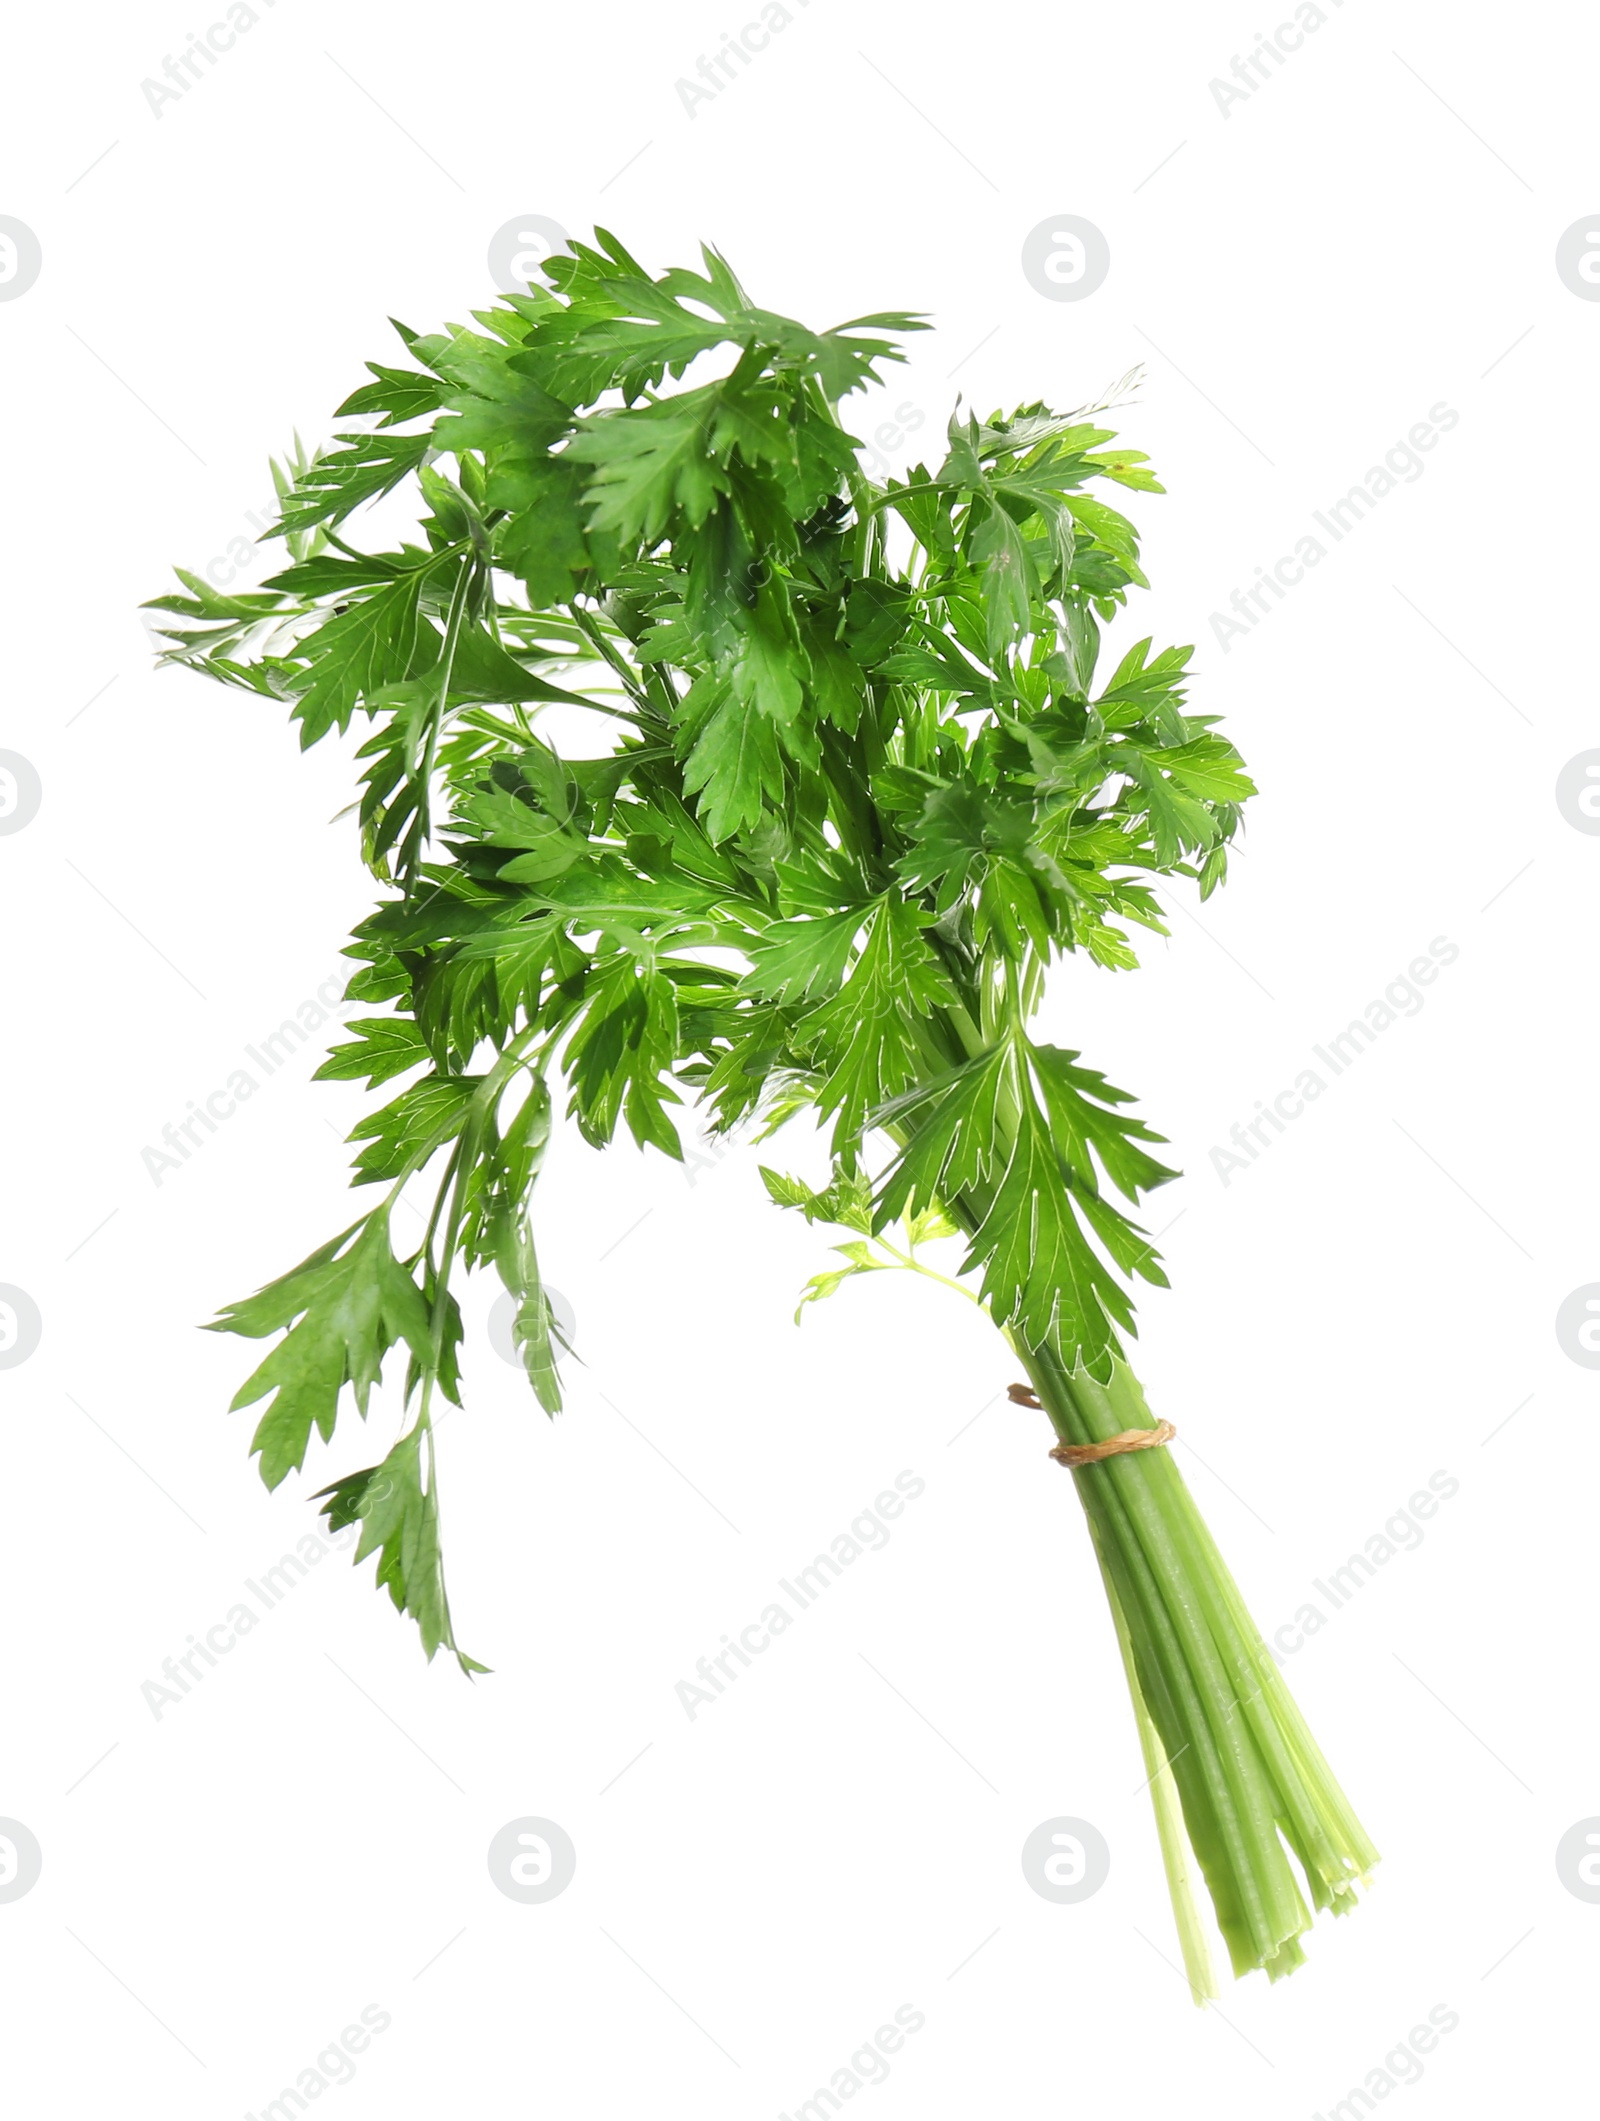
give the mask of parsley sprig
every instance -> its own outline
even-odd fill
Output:
[[[456,1643],[441,1566],[435,1405],[459,1402],[460,1274],[493,1267],[516,1301],[515,1337],[541,1405],[558,1411],[557,1330],[539,1272],[533,1221],[557,1078],[580,1134],[682,1155],[675,1115],[692,1098],[718,1131],[813,1111],[828,1127],[833,1167],[822,1187],[766,1170],[774,1199],[850,1233],[801,1304],[889,1266],[932,1274],[918,1247],[959,1233],[967,1288],[1009,1340],[1060,1440],[1081,1444],[1154,1423],[1126,1361],[1134,1281],[1166,1284],[1139,1203],[1175,1176],[1125,1090],[1030,1029],[1050,963],[1070,951],[1109,971],[1134,966],[1136,930],[1166,934],[1160,890],[1218,888],[1252,783],[1233,744],[1187,701],[1189,649],[1140,640],[1102,677],[1101,632],[1144,582],[1136,530],[1107,492],[1160,493],[1145,459],[1086,411],[951,417],[944,459],[884,486],[867,479],[841,412],[923,320],[874,314],[820,333],[753,304],[721,256],[655,277],[601,230],[550,263],[544,286],[428,337],[398,325],[406,366],[371,363],[334,445],[278,472],[285,568],[234,597],[191,575],[160,600],[170,660],[286,705],[306,747],[363,716],[360,846],[383,894],[348,946],[360,1016],[319,1073],[403,1087],[354,1128],[356,1185],[383,1187],[379,1206],[216,1326],[276,1343],[234,1402],[266,1403],[252,1446],[272,1487],[333,1435],[346,1385],[362,1417],[386,1356],[404,1360],[405,1429],[388,1454],[321,1492],[424,1641],[483,1671]],[[1190,1861],[1197,1860],[1235,1969],[1291,1970],[1313,1907],[1347,1908],[1375,1856],[1282,1684],[1172,1460],[1157,1448],[1075,1473],[1122,1645],[1193,1993],[1212,1992]],[[414,542],[370,552],[352,542],[357,512],[402,488],[421,506]],[[546,706],[588,709],[593,751],[567,756],[538,727]],[[434,1191],[421,1246],[397,1253],[391,1211],[414,1185]]]

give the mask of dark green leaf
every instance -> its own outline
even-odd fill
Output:
[[[452,1630],[440,1556],[437,1498],[433,1484],[424,1485],[422,1461],[423,1431],[419,1426],[399,1441],[380,1464],[354,1473],[318,1493],[332,1531],[359,1523],[362,1532],[353,1558],[356,1564],[377,1552],[376,1588],[387,1591],[396,1607],[416,1620],[429,1661],[442,1644],[454,1652],[464,1672],[481,1673],[489,1669],[459,1650]]]
[[[379,1380],[384,1352],[402,1337],[418,1361],[429,1362],[433,1346],[427,1312],[416,1284],[391,1253],[387,1209],[381,1208],[255,1296],[227,1307],[211,1329],[262,1338],[289,1325],[290,1331],[239,1390],[231,1404],[235,1410],[274,1395],[255,1432],[251,1450],[260,1454],[262,1479],[270,1489],[303,1463],[313,1426],[326,1442],[333,1436],[340,1390],[348,1382],[364,1418],[371,1386]]]

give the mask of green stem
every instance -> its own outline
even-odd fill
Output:
[[[1188,1977],[1197,2001],[1212,1992],[1190,1877],[1190,1850],[1202,1870],[1235,1975],[1261,1967],[1275,1980],[1303,1962],[1300,1938],[1313,1919],[1288,1854],[1297,1859],[1315,1909],[1347,1910],[1378,1856],[1318,1749],[1274,1664],[1167,1448],[1121,1453],[1074,1470],[1074,1486],[1089,1523],[1129,1680]],[[1052,1343],[1036,1348],[1006,1334],[1060,1442],[1083,1445],[1156,1424],[1131,1369],[1116,1357],[1104,1382],[1068,1361]],[[955,1220],[971,1233],[986,1213],[988,1188],[946,1203]]]
[[[437,695],[430,714],[423,755],[417,781],[417,815],[407,834],[407,870],[406,897],[408,904],[414,889],[423,851],[431,830],[431,784],[439,737],[447,713],[450,682],[474,572],[471,561],[464,561],[454,585],[448,612],[444,644],[438,668]]]
[[[1219,1988],[1193,1878],[1191,1854],[1185,1832],[1177,1782],[1157,1726],[1144,1700],[1129,1627],[1108,1560],[1094,1531],[1094,1519],[1089,1520],[1131,1699],[1171,1897],[1192,1999],[1198,2006],[1217,1998]]]
[[[600,627],[574,602],[569,602],[567,608],[576,626],[602,659],[621,677],[625,689],[638,707],[647,714],[652,711],[652,703],[641,687],[638,673],[609,643]],[[612,709],[598,708],[639,727],[637,718]],[[588,702],[597,707],[600,703]]]
[[[543,1026],[535,1022],[514,1036],[500,1052],[494,1065],[473,1094],[473,1107],[488,1107],[527,1060],[527,1050]],[[405,1186],[455,1132],[455,1121],[450,1117],[414,1150],[393,1182],[383,1204],[385,1213],[389,1211]],[[538,1057],[552,1044],[558,1033],[547,1037]]]
[[[1187,1836],[1204,1872],[1236,1974],[1261,1966],[1274,1979],[1302,1962],[1299,1938],[1311,1921],[1284,1843],[1298,1857],[1314,1906],[1345,1909],[1376,1857],[1270,1659],[1167,1448],[1118,1455],[1077,1469],[1073,1476],[1127,1640],[1125,1647],[1137,1714],[1148,1718],[1177,1792]],[[1132,1372],[1118,1360],[1105,1384],[1066,1364],[1054,1348],[1029,1349],[1013,1342],[1057,1434],[1066,1443],[1090,1442],[1155,1424]],[[1181,1937],[1186,1933],[1185,1883],[1170,1845],[1170,1817],[1162,1830]],[[1151,1784],[1162,1827],[1163,1791]]]
[[[981,1297],[958,1280],[937,1271],[916,1258],[913,1251],[902,1251],[880,1234],[874,1240],[882,1250],[889,1253],[902,1267],[943,1285],[982,1309],[984,1308]]]

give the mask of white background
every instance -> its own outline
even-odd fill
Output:
[[[0,201],[43,245],[38,284],[0,311],[7,411],[3,731],[43,780],[38,818],[0,843],[10,1015],[1,1277],[40,1306],[39,1350],[0,1376],[6,1730],[0,1809],[39,1837],[43,1878],[0,1912],[7,2070],[19,2112],[215,2117],[260,2113],[370,2003],[393,2018],[330,2100],[349,2114],[790,2115],[906,2003],[927,2021],[860,2100],[882,2115],[1325,2113],[1441,2003],[1460,2017],[1399,2103],[1449,2116],[1548,2103],[1585,2061],[1600,1911],[1562,1888],[1555,1843],[1600,1807],[1590,1664],[1595,1380],[1557,1345],[1557,1306],[1600,1273],[1592,1099],[1594,839],[1558,812],[1557,772],[1600,739],[1590,652],[1599,312],[1558,280],[1556,239],[1592,212],[1595,36],[1574,11],[1334,4],[1282,70],[1223,115],[1209,86],[1277,17],[1229,6],[911,8],[817,0],[692,118],[674,87],[744,14],[705,6],[440,10],[283,0],[159,117],[140,88],[209,16],[140,0],[15,23]],[[139,1690],[315,1523],[308,1491],[375,1454],[355,1420],[272,1498],[246,1462],[250,1417],[223,1412],[254,1351],[194,1327],[343,1227],[353,1090],[311,1083],[309,1047],[158,1187],[140,1155],[326,979],[371,896],[348,819],[354,741],[301,756],[281,714],[152,663],[137,605],[246,535],[293,428],[315,443],[398,317],[422,330],[486,302],[490,237],[527,213],[612,226],[656,270],[715,240],[761,302],[819,323],[895,305],[936,318],[865,423],[911,406],[930,457],[951,404],[1078,403],[1143,361],[1122,434],[1151,454],[1170,496],[1133,498],[1154,590],[1118,634],[1198,643],[1195,706],[1224,714],[1262,787],[1230,888],[1126,976],[1062,967],[1047,1026],[1137,1093],[1187,1175],[1151,1203],[1175,1287],[1145,1299],[1138,1366],[1260,1622],[1273,1630],[1437,1470],[1461,1483],[1425,1533],[1287,1661],[1290,1681],[1385,1856],[1371,1898],[1275,1990],[1256,1976],[1200,2015],[1185,1997],[1125,1688],[1079,1514],[990,1328],[943,1291],[884,1276],[789,1324],[827,1238],[766,1205],[748,1148],[682,1170],[563,1137],[540,1198],[540,1250],[579,1321],[570,1410],[552,1426],[482,1335],[490,1291],[471,1292],[467,1408],[443,1429],[444,1523],[458,1628],[495,1676],[468,1685],[334,1557],[158,1721]],[[905,1468],[927,1493],[725,1696],[690,1723],[673,1689]],[[1425,999],[1226,1187],[1209,1156],[1437,936],[1460,951]],[[1224,653],[1210,621],[1440,402],[1460,421],[1315,571]],[[1095,1822],[1113,1850],[1109,1883],[1078,1907],[1037,1898],[1017,1861],[1027,1832],[1063,1812]],[[572,1888],[535,1908],[496,1892],[484,1859],[493,1832],[525,1813],[560,1821],[579,1850]],[[1027,232],[1066,211],[1106,232],[1112,271],[1088,301],[1043,300],[1019,268]]]

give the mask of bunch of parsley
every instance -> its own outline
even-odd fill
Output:
[[[312,1430],[331,1440],[346,1384],[363,1416],[387,1353],[405,1361],[406,1431],[384,1458],[322,1492],[432,1654],[457,1645],[440,1568],[435,1406],[459,1398],[457,1274],[493,1266],[516,1301],[515,1337],[541,1405],[557,1410],[556,1332],[534,1249],[533,1205],[552,1124],[551,1076],[585,1140],[633,1139],[680,1157],[674,1113],[689,1092],[719,1131],[811,1111],[831,1125],[832,1172],[822,1189],[768,1170],[774,1199],[853,1233],[806,1295],[917,1256],[926,1239],[960,1232],[977,1292],[1064,1444],[1155,1426],[1121,1347],[1134,1322],[1128,1279],[1165,1283],[1156,1252],[1126,1206],[1173,1176],[1123,1090],[1028,1027],[1058,952],[1130,968],[1130,925],[1165,934],[1154,879],[1218,886],[1250,782],[1234,747],[1184,701],[1188,649],[1136,644],[1096,689],[1101,629],[1143,582],[1134,527],[1090,487],[1161,491],[1143,459],[1083,413],[952,419],[944,461],[885,488],[867,480],[837,411],[921,320],[875,314],[820,333],[754,306],[719,255],[654,279],[604,231],[550,263],[549,284],[429,338],[399,327],[407,365],[376,365],[339,416],[368,421],[282,478],[279,523],[292,563],[254,592],[226,596],[192,574],[161,600],[170,659],[287,705],[306,746],[367,716],[359,829],[383,899],[351,940],[351,998],[371,1007],[319,1073],[406,1086],[354,1129],[356,1183],[380,1188],[377,1205],[279,1281],[225,1311],[218,1328],[276,1342],[234,1403],[267,1402],[253,1439],[269,1487],[303,1465]],[[1076,1471],[1130,1684],[1193,1993],[1214,1992],[1190,1870],[1197,1858],[1235,1969],[1292,1970],[1313,1906],[1344,1910],[1376,1856],[1306,1729],[1166,1449],[1123,1453]],[[424,508],[415,541],[368,553],[341,534],[357,509],[409,483]],[[536,727],[549,702],[593,710],[594,755],[562,756]],[[422,1244],[396,1246],[393,1207],[414,1181],[434,1189]]]

